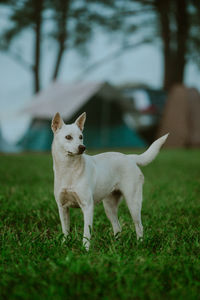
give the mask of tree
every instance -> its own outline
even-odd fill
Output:
[[[45,0],[16,1],[8,0],[5,2],[11,11],[10,18],[10,25],[3,33],[1,39],[1,50],[8,51],[8,55],[9,54],[20,63],[31,71],[32,71],[34,79],[34,91],[37,92],[40,90],[40,69],[41,47],[41,41],[43,17],[44,3]],[[33,33],[34,39],[34,44],[33,61],[31,64],[27,62],[23,59],[23,54],[18,53],[12,49],[12,44],[15,39],[27,28],[31,28]]]
[[[66,46],[65,44],[67,39],[67,30],[68,12],[70,8],[70,0],[64,1],[54,1],[56,0],[52,1],[53,5],[54,18],[57,25],[55,28],[54,36],[57,43],[58,48],[55,63],[52,79],[54,80],[57,78],[60,68],[61,63]]]
[[[184,74],[187,63],[192,60],[199,65],[200,38],[199,34],[200,26],[200,10],[199,1],[195,0],[167,0],[163,1],[155,0],[150,0],[147,2],[152,2],[152,8],[155,9],[158,19],[158,33],[161,38],[163,47],[164,69],[164,77],[163,84],[164,88],[168,90],[172,85],[179,83],[184,83]]]
[[[163,87],[167,90],[175,84],[179,83],[183,83],[184,79],[184,72],[187,61],[187,55],[189,39],[189,32],[191,24],[189,24],[189,10],[187,6],[187,0],[178,0],[174,1],[170,0],[162,1],[156,0],[153,4],[157,13],[159,21],[160,27],[160,34],[163,46],[164,68],[164,78]]]
[[[102,25],[110,32],[118,32],[122,37],[122,43],[131,44],[131,41],[138,32],[141,38],[140,43],[154,43],[160,40],[162,45],[163,61],[164,70],[163,79],[163,87],[167,90],[176,83],[184,83],[184,73],[187,63],[192,60],[200,66],[200,58],[199,54],[200,48],[200,37],[199,33],[200,27],[200,6],[198,0],[133,0],[103,1],[100,2],[96,0],[95,3],[102,6],[110,11],[109,18],[103,20],[103,15],[99,20]]]
[[[33,73],[34,92],[38,92],[41,87],[41,80],[40,76],[41,66],[41,50],[43,46],[43,42],[47,34],[44,30],[45,24],[49,21],[53,26],[48,34],[52,39],[56,46],[55,58],[52,76],[52,80],[57,80],[62,63],[63,55],[68,49],[73,48],[86,51],[87,47],[87,43],[91,38],[97,26],[108,33],[110,39],[118,39],[120,45],[114,56],[116,57],[128,49],[145,43],[154,43],[161,41],[162,47],[164,72],[163,81],[163,87],[167,90],[174,84],[184,82],[184,73],[187,63],[192,60],[200,65],[200,58],[199,54],[200,46],[200,37],[199,33],[200,25],[200,9],[199,0],[118,0],[114,1],[110,0],[20,0],[16,1],[12,0],[1,0],[1,4],[7,5],[10,9],[10,24],[1,37],[0,48],[10,55]],[[34,37],[34,56],[31,64],[26,62],[22,54],[16,53],[12,45],[14,40],[20,38],[21,32],[28,29],[31,29]],[[93,70],[99,66],[99,62],[95,62],[95,64],[85,70]],[[106,62],[110,55],[107,55],[103,61]],[[139,40],[135,40],[135,36],[140,36]]]
[[[91,15],[90,8],[86,0],[83,1],[77,0],[21,0],[17,1],[11,0],[5,0],[0,3],[5,5],[10,9],[9,24],[7,28],[4,31],[1,37],[0,50],[4,51],[9,55],[20,63],[30,71],[33,73],[33,89],[34,93],[38,92],[41,88],[41,52],[46,35],[50,36],[56,45],[55,61],[53,69],[52,80],[56,80],[59,74],[60,69],[63,56],[67,49],[74,48],[81,50],[86,46],[92,35],[93,29],[90,16]],[[32,31],[34,42],[34,50],[31,64],[29,63],[23,58],[23,54],[18,53],[13,46],[15,40],[20,38],[20,34],[27,29]],[[50,32],[44,31],[44,27],[47,22],[52,24]]]

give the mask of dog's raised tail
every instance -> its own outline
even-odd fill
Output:
[[[142,154],[138,155],[131,155],[133,156],[135,160],[137,165],[143,166],[147,165],[154,160],[157,155],[159,152],[162,145],[163,145],[167,138],[169,134],[169,133],[165,135],[153,142],[149,148]]]

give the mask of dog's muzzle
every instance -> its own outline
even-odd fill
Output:
[[[82,154],[85,150],[87,148],[83,145],[79,145],[78,150],[78,154]]]

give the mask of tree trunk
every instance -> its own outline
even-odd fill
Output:
[[[163,3],[160,2],[159,9],[160,7],[160,18],[161,28],[161,32],[163,43],[164,64],[164,80],[163,84],[165,89],[168,89],[169,84],[170,86],[171,70],[172,72],[171,67],[172,64],[171,59],[171,41],[170,24],[169,9],[170,5],[170,1],[168,0],[167,0]]]
[[[183,83],[184,79],[184,71],[186,63],[187,43],[189,31],[188,17],[186,0],[176,0],[176,10],[175,14],[177,27],[177,47],[176,56],[175,67],[176,71],[174,72],[175,76],[174,81],[177,83]]]
[[[36,0],[34,1],[35,5],[35,21],[34,28],[35,34],[35,38],[34,61],[33,71],[34,75],[34,93],[37,93],[40,89],[41,85],[40,78],[40,66],[41,48],[41,32],[42,18],[43,0]]]
[[[59,48],[57,55],[55,66],[53,74],[53,80],[56,80],[57,79],[61,64],[61,63],[63,56],[65,47],[64,45],[65,41],[61,40],[60,39]]]
[[[161,1],[157,0],[156,2],[155,0],[155,6],[158,13],[160,25],[161,35],[163,46],[163,70],[164,68],[163,85],[164,89],[168,90],[169,87],[171,83],[172,63],[171,42],[170,21],[170,14],[169,16],[170,10],[170,0]]]
[[[58,16],[58,21],[57,19],[58,25],[58,50],[53,73],[52,79],[55,80],[57,79],[59,71],[60,71],[61,62],[62,60],[65,48],[65,45],[67,37],[67,27],[66,29],[67,23],[67,15],[69,7],[70,1],[71,0],[60,0],[59,4],[59,8],[60,12]]]
[[[186,63],[186,48],[187,44],[188,32],[188,20],[187,7],[186,0],[176,0],[174,3],[173,0],[169,0],[161,1],[157,0],[155,3],[155,7],[158,13],[160,21],[161,31],[161,36],[163,44],[164,75],[163,82],[163,89],[168,90],[174,85],[183,83],[184,79],[184,71]],[[171,21],[172,22],[171,16],[174,15],[176,23],[176,32],[172,31]]]

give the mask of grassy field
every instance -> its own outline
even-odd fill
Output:
[[[71,235],[66,243],[62,244],[61,228],[56,205],[53,195],[53,177],[51,156],[46,154],[31,154],[11,156],[0,156],[0,225],[1,243],[0,288],[1,299],[118,299],[200,299],[200,233],[200,151],[194,150],[181,150],[167,151],[163,150],[154,162],[142,169],[145,176],[143,209],[142,214],[144,230],[144,243],[137,243],[134,228],[126,204],[122,203],[119,209],[119,217],[123,230],[119,239],[115,240],[113,236],[111,226],[105,215],[102,204],[95,208],[94,227],[92,237],[91,250],[87,254],[82,245],[83,218],[80,209],[71,209]]]

